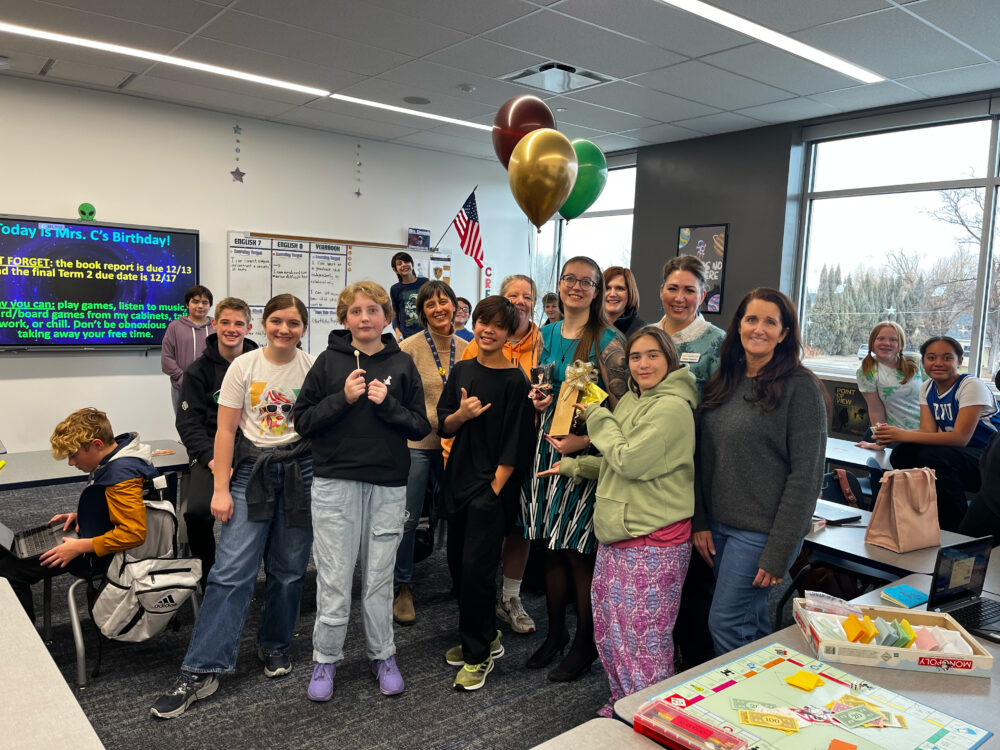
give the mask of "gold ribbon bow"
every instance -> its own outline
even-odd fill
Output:
[[[603,402],[607,398],[608,394],[597,386],[598,374],[598,369],[592,362],[577,360],[566,368],[563,390],[560,395],[561,399],[572,399],[577,402],[586,405]]]

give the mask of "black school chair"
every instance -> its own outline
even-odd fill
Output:
[[[870,511],[873,505],[872,496],[864,494],[862,486],[857,476],[848,471],[842,469],[832,471],[824,474],[819,498],[833,502]],[[853,503],[847,495],[841,485],[841,476],[843,476],[853,497]]]

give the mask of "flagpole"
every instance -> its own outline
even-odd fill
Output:
[[[454,224],[454,218],[448,225],[431,250],[431,251],[435,251],[439,249],[440,242],[441,242],[453,226]],[[478,187],[478,183],[473,189],[470,194],[474,194]]]

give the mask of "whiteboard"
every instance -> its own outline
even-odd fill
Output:
[[[329,239],[293,237],[242,231],[228,231],[228,295],[243,299],[251,308],[253,328],[248,337],[263,347],[265,340],[261,319],[264,305],[276,294],[291,293],[303,301],[309,309],[309,325],[301,345],[316,356],[326,348],[330,331],[342,328],[337,320],[336,305],[340,293],[348,284],[363,280],[373,280],[388,290],[398,280],[390,265],[391,257],[403,249],[414,258],[415,272],[419,276],[440,278],[450,284],[451,269],[450,258],[446,253],[415,250],[401,245],[370,245]]]

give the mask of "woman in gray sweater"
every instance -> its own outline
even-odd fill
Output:
[[[781,582],[807,533],[821,485],[826,445],[826,413],[822,385],[800,362],[801,345],[795,307],[785,295],[774,289],[758,288],[745,295],[727,331],[720,352],[720,367],[706,384],[699,413],[695,487],[694,546],[715,572],[716,588],[709,617],[709,627],[718,655],[767,635],[771,631],[767,609],[769,588]]]

